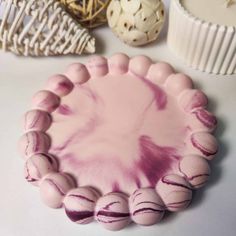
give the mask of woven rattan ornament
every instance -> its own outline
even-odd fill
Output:
[[[110,27],[117,36],[123,41],[128,44],[132,46],[138,46],[146,44],[152,41],[156,40],[163,26],[164,21],[165,17],[165,13],[164,6],[161,0],[112,0],[108,7],[107,12],[108,23]]]
[[[82,26],[89,28],[93,28],[103,24],[107,22],[106,13],[106,11],[107,7],[111,0],[58,0],[63,4],[64,4],[68,12],[72,14],[79,22]]]
[[[236,4],[236,1],[234,0],[225,0],[226,4],[226,7],[230,7],[231,5]]]
[[[57,0],[0,0],[0,48],[6,51],[11,51],[19,55],[32,56],[44,56],[53,55],[70,54],[93,53],[95,50],[95,40],[91,37],[86,29],[82,27],[66,13],[64,9]]]

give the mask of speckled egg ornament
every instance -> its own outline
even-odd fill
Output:
[[[163,2],[160,0],[112,0],[107,10],[107,14],[108,22],[109,26],[116,35],[124,42],[132,46],[140,46],[156,40],[163,26],[164,21],[165,17],[165,11]]]

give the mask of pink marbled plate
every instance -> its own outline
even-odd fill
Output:
[[[210,173],[208,161],[212,159],[217,151],[217,143],[215,137],[211,134],[216,126],[216,118],[205,109],[207,105],[207,98],[201,91],[194,89],[191,79],[183,74],[176,74],[170,65],[163,63],[153,64],[149,57],[139,56],[130,59],[125,54],[117,54],[108,59],[98,56],[92,57],[86,65],[78,63],[70,65],[64,75],[56,75],[50,78],[44,90],[39,91],[33,98],[32,109],[25,114],[24,123],[25,134],[20,139],[20,151],[26,159],[25,170],[25,176],[28,181],[40,187],[40,193],[44,202],[49,206],[55,208],[64,207],[67,215],[72,221],[83,224],[96,220],[109,230],[118,230],[123,228],[132,221],[142,225],[151,225],[160,221],[164,214],[165,210],[178,211],[187,207],[191,201],[192,189],[202,187],[206,182]]]

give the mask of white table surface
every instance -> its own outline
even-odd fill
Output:
[[[0,52],[0,148],[1,152],[0,159],[0,236],[76,236],[80,235],[87,236],[125,235],[174,236],[223,236],[236,236],[236,230],[236,121],[236,75],[230,76],[222,76],[210,75],[188,68],[169,51],[166,44],[166,26],[157,42],[142,48],[132,48],[125,45],[118,40],[107,27],[98,29],[93,33],[97,38],[97,53],[108,56],[116,52],[125,52],[131,56],[141,54],[149,55],[154,61],[166,61],[172,64],[178,71],[186,73],[192,77],[197,87],[201,89],[208,95],[210,100],[209,109],[216,114],[219,120],[219,125],[216,133],[220,146],[220,150],[215,160],[211,163],[212,173],[209,183],[204,189],[197,191],[190,207],[181,213],[167,215],[162,222],[157,225],[149,227],[144,227],[132,225],[124,230],[113,233],[104,229],[96,223],[82,226],[71,223],[67,218],[62,209],[56,210],[48,208],[41,202],[38,189],[27,183],[23,177],[23,162],[17,152],[17,142],[22,132],[21,123],[22,114],[28,109],[32,95],[44,85],[46,78],[55,73],[62,72],[69,63],[78,61],[83,62],[87,61],[87,56],[72,56],[53,58],[27,58],[17,57],[9,53]]]

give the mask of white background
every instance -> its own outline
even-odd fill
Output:
[[[80,235],[87,236],[114,235],[123,236],[127,235],[172,236],[212,236],[236,236],[236,230],[236,121],[236,76],[222,76],[210,75],[193,70],[187,67],[168,50],[166,43],[167,24],[158,41],[143,48],[131,48],[120,42],[107,27],[98,29],[93,33],[97,38],[97,53],[109,56],[116,52],[125,52],[131,56],[141,54],[149,55],[154,61],[166,61],[172,64],[178,71],[185,72],[193,78],[197,88],[201,89],[208,95],[210,100],[209,109],[216,114],[219,120],[219,125],[216,133],[221,149],[212,164],[212,175],[206,188],[197,191],[190,207],[186,210],[177,214],[168,214],[160,224],[149,227],[144,227],[132,225],[124,230],[114,233],[105,230],[96,223],[84,226],[76,225],[68,220],[62,209],[56,210],[44,206],[40,199],[38,188],[32,186],[23,179],[23,162],[17,152],[17,141],[22,132],[21,123],[22,114],[29,108],[32,95],[43,86],[47,78],[52,74],[62,72],[69,63],[78,61],[85,62],[88,56],[73,56],[53,58],[27,58],[17,57],[9,53],[0,52],[0,162],[0,236],[71,236]]]

